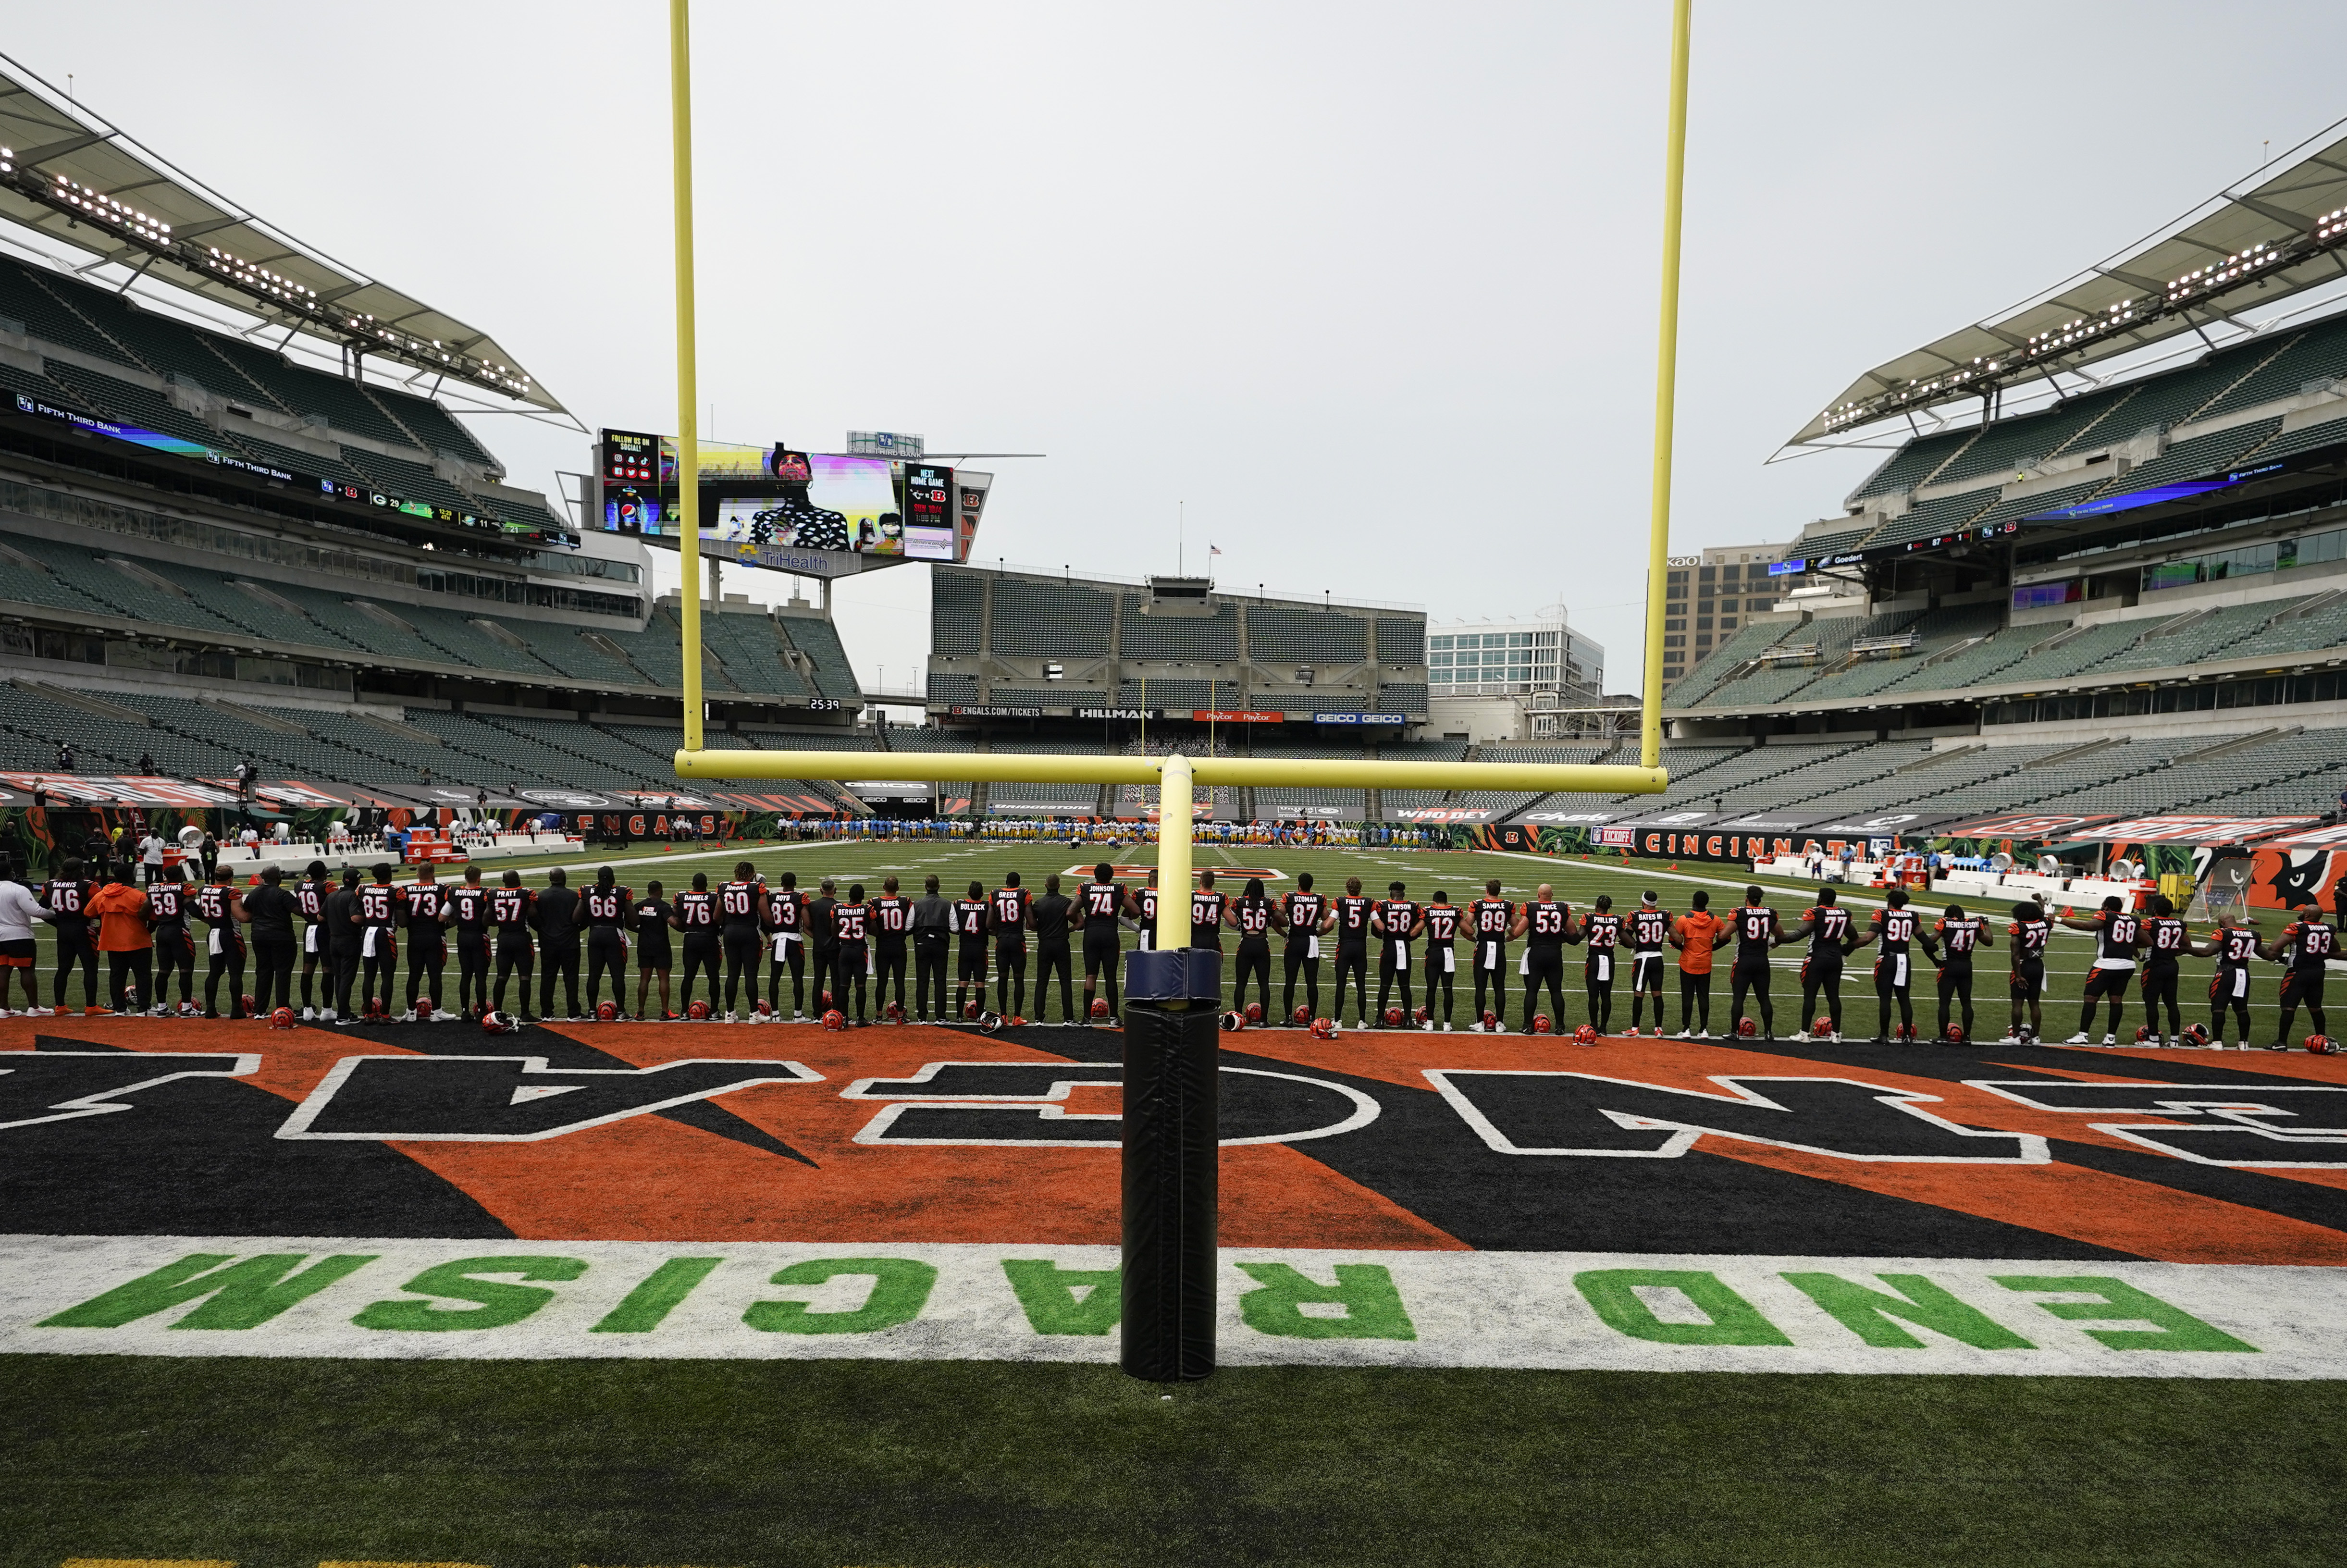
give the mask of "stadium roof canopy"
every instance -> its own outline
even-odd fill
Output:
[[[9,58],[0,54],[0,216],[97,258],[90,267],[111,263],[279,325],[330,341],[345,353],[371,355],[557,413],[567,412],[488,335],[299,241],[181,172]]]
[[[2120,355],[2231,317],[2252,304],[2264,305],[2347,276],[2347,121],[2342,119],[2260,170],[2250,182],[2227,190],[2144,239],[2039,295],[1867,371],[1791,438],[1790,446],[1813,442],[1918,409],[1961,399],[1993,396],[2004,388]]]

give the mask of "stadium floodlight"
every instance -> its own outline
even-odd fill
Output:
[[[1640,764],[1630,764],[1434,762],[1129,754],[892,753],[886,771],[892,779],[926,783],[1154,784],[1160,791],[1157,884],[1177,901],[1193,886],[1194,790],[1200,785],[1520,791],[1649,795],[1668,788],[1668,772],[1660,764],[1663,620],[1667,558],[1691,0],[1676,0],[1672,60]],[[1124,1366],[1138,1376],[1169,1378],[1204,1376],[1214,1361],[1212,1132],[1181,1193],[1125,1194]],[[1128,1179],[1143,1117],[1163,1114],[1167,1100],[1213,1127],[1214,1008],[1185,1011],[1182,953],[1150,954],[1153,991],[1132,982],[1127,998],[1172,997],[1153,1023],[1128,1009],[1125,1093]],[[684,745],[674,756],[677,775],[683,780],[806,779],[846,782],[872,776],[870,753],[705,748],[697,486],[680,487],[681,637]],[[670,0],[680,472],[698,472],[688,0]],[[1162,606],[1164,584],[1204,603],[1204,580],[1153,579],[1153,595]],[[1165,1279],[1166,1227],[1182,1234],[1179,1280]],[[1169,1063],[1164,1078],[1147,1081],[1143,1059]],[[1136,1218],[1136,1206],[1161,1202],[1173,1209]],[[1184,1078],[1200,1050],[1206,1067]]]

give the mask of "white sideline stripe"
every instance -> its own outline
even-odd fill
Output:
[[[2018,1260],[1225,1248],[1219,1291],[1219,1354],[1225,1363],[1830,1373],[1902,1373],[2305,1379],[2347,1377],[2347,1344],[2332,1328],[2347,1312],[2347,1271],[2334,1267]],[[713,1358],[963,1359],[1109,1362],[1118,1355],[1118,1335],[1046,1335],[1032,1327],[1002,1269],[1005,1260],[1046,1259],[1067,1270],[1113,1268],[1114,1247],[1010,1245],[592,1242],[0,1235],[0,1353],[498,1359]],[[254,1328],[182,1332],[170,1327],[193,1304],[171,1307],[118,1327],[41,1327],[39,1320],[192,1254],[374,1254],[374,1260]],[[543,1307],[506,1327],[466,1332],[368,1330],[352,1321],[371,1302],[419,1300],[401,1286],[425,1268],[461,1258],[524,1255],[577,1258],[588,1266],[576,1280],[548,1284]],[[1741,1296],[1790,1344],[1709,1346],[1661,1343],[1608,1327],[1574,1283],[1583,1271],[1620,1268],[1705,1271]],[[1284,1263],[1322,1286],[1344,1286],[1335,1265],[1369,1265],[1384,1271],[1415,1332],[1412,1338],[1309,1338],[1248,1325],[1241,1297],[1262,1288],[1238,1263]],[[1921,1348],[1871,1348],[1783,1277],[1791,1271],[1827,1272],[1878,1293],[1893,1290],[1882,1274],[1919,1274],[2032,1346],[1984,1351],[1902,1321]],[[743,1314],[755,1301],[799,1300],[824,1313],[855,1313],[872,1295],[871,1276],[845,1274],[819,1286],[773,1286],[772,1274],[790,1263],[846,1258],[910,1260],[937,1270],[935,1286],[911,1320],[871,1331],[806,1334],[751,1329]],[[2252,1351],[2113,1348],[2089,1332],[2156,1328],[2144,1319],[2057,1319],[2045,1304],[2093,1300],[2092,1296],[2007,1288],[1995,1276],[2086,1276],[2120,1281],[2256,1348]],[[720,1265],[651,1332],[589,1330],[668,1257],[718,1256]],[[1673,1289],[1640,1286],[1636,1293],[1664,1323],[1703,1322],[1703,1314]],[[1350,1312],[1317,1304],[1284,1315],[1288,1326]]]

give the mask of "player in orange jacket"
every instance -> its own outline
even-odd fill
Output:
[[[152,936],[148,918],[148,899],[145,891],[125,881],[108,880],[92,895],[86,908],[100,919],[97,950],[106,956],[109,977],[109,994],[113,1009],[119,1014],[151,1004]]]
[[[1691,895],[1689,912],[1673,923],[1670,941],[1679,952],[1682,1026],[1678,1039],[1709,1038],[1708,1017],[1713,948],[1724,927],[1719,918],[1708,911],[1708,891],[1699,890]]]

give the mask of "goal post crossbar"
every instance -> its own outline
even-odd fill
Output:
[[[998,784],[1159,784],[1178,759],[1194,785],[1561,792],[1602,794],[1660,794],[1669,784],[1667,769],[1628,764],[1489,763],[1358,759],[1288,759],[1247,757],[735,750],[679,750],[673,761],[680,779],[962,782]]]

